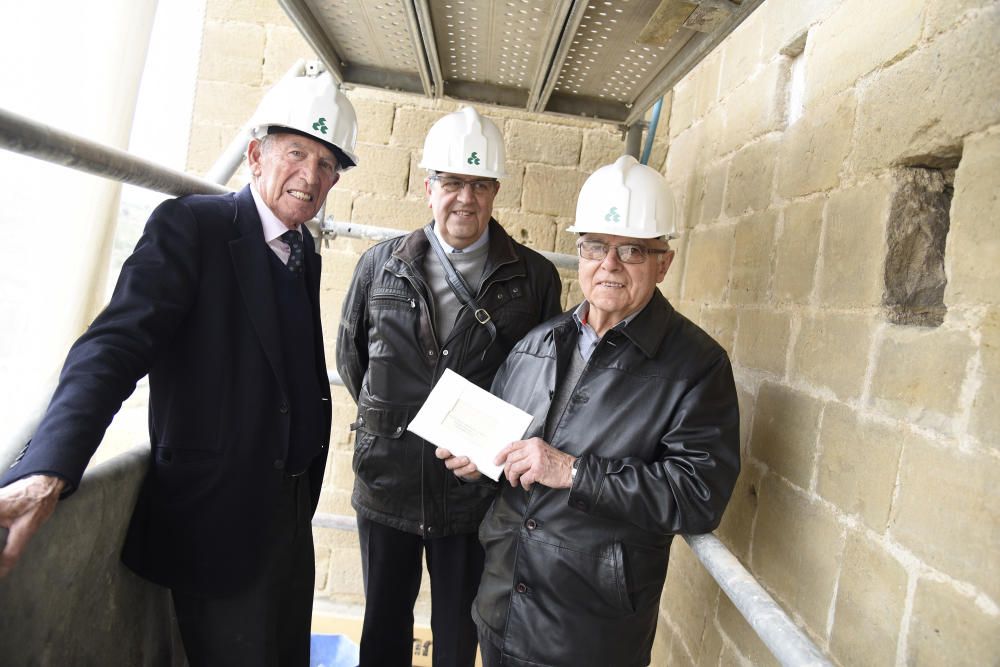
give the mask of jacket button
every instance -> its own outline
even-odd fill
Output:
[[[528,530],[535,530],[537,527],[537,522],[533,519],[528,519],[525,524]]]
[[[279,412],[282,414],[286,414],[288,411],[289,407],[287,403],[283,401],[279,407]]]
[[[528,587],[523,582],[516,584],[515,590],[519,593],[523,593],[527,592]]]
[[[403,429],[401,426],[397,426],[395,430],[395,434],[398,435],[402,433]]]
[[[279,459],[274,461],[274,467],[279,470],[283,470],[285,466],[285,465],[284,461]]]
[[[432,526],[428,526],[426,529],[427,532],[430,533],[434,532],[434,527]]]
[[[432,357],[435,356],[435,351],[431,349],[427,351],[428,356]]]
[[[445,349],[442,351],[442,355],[444,356],[448,356],[449,354],[449,350]]]

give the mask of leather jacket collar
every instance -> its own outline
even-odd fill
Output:
[[[664,340],[676,322],[676,311],[659,290],[654,290],[651,299],[629,323],[623,326],[619,323],[606,334],[626,336],[648,358],[655,358]],[[561,316],[562,320],[553,328],[552,333],[560,340],[567,336],[576,334],[576,324],[573,318],[574,306]]]
[[[489,248],[483,274],[488,277],[499,267],[518,261],[511,238],[497,221],[491,217],[489,224]],[[412,268],[421,266],[424,256],[430,251],[430,245],[424,234],[409,234],[403,237],[392,253],[393,258],[398,259]]]

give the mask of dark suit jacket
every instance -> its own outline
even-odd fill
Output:
[[[67,479],[72,493],[111,419],[147,372],[150,386],[150,467],[134,511],[122,558],[138,574],[165,586],[196,593],[221,594],[238,591],[252,581],[267,556],[273,500],[280,487],[289,446],[290,414],[297,407],[290,404],[266,242],[249,187],[237,193],[212,196],[190,196],[164,202],[154,211],[131,257],[126,261],[109,304],[70,350],[52,402],[34,437],[0,481],[1,485],[36,472],[54,474]],[[312,305],[318,373],[323,394],[322,452],[308,469],[314,510],[318,499],[329,441],[330,403],[318,304],[320,261],[308,232],[305,237],[307,283]]]

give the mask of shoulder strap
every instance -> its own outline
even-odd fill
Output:
[[[496,328],[488,311],[478,306],[466,282],[448,259],[430,223],[424,227],[423,231],[444,271],[446,280],[460,302],[472,312],[478,322],[486,328],[490,335],[491,343],[496,339]]]

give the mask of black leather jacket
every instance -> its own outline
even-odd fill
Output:
[[[560,313],[561,282],[554,266],[540,254],[513,241],[496,221],[490,220],[489,248],[477,302],[488,311],[498,332],[495,342],[470,311],[463,307],[447,340],[440,341],[434,330],[433,303],[422,269],[424,261],[437,261],[422,230],[374,245],[359,260],[343,308],[336,350],[337,369],[358,406],[353,464],[356,479],[351,502],[359,515],[392,527],[429,537],[474,533],[492,499],[492,490],[477,484],[461,484],[434,455],[434,447],[405,429],[447,367],[488,390],[496,372],[515,343],[534,326]]]
[[[487,563],[472,611],[478,625],[504,653],[504,664],[621,667],[648,665],[673,534],[709,532],[718,526],[739,471],[738,404],[730,362],[724,350],[697,326],[675,311],[657,290],[649,304],[628,324],[609,331],[598,344],[551,438],[551,445],[581,458],[571,490],[534,485],[530,492],[504,482],[479,531]],[[551,398],[579,335],[576,323],[568,313],[534,330],[517,345],[493,382],[493,393],[535,416],[527,437],[542,435]]]

